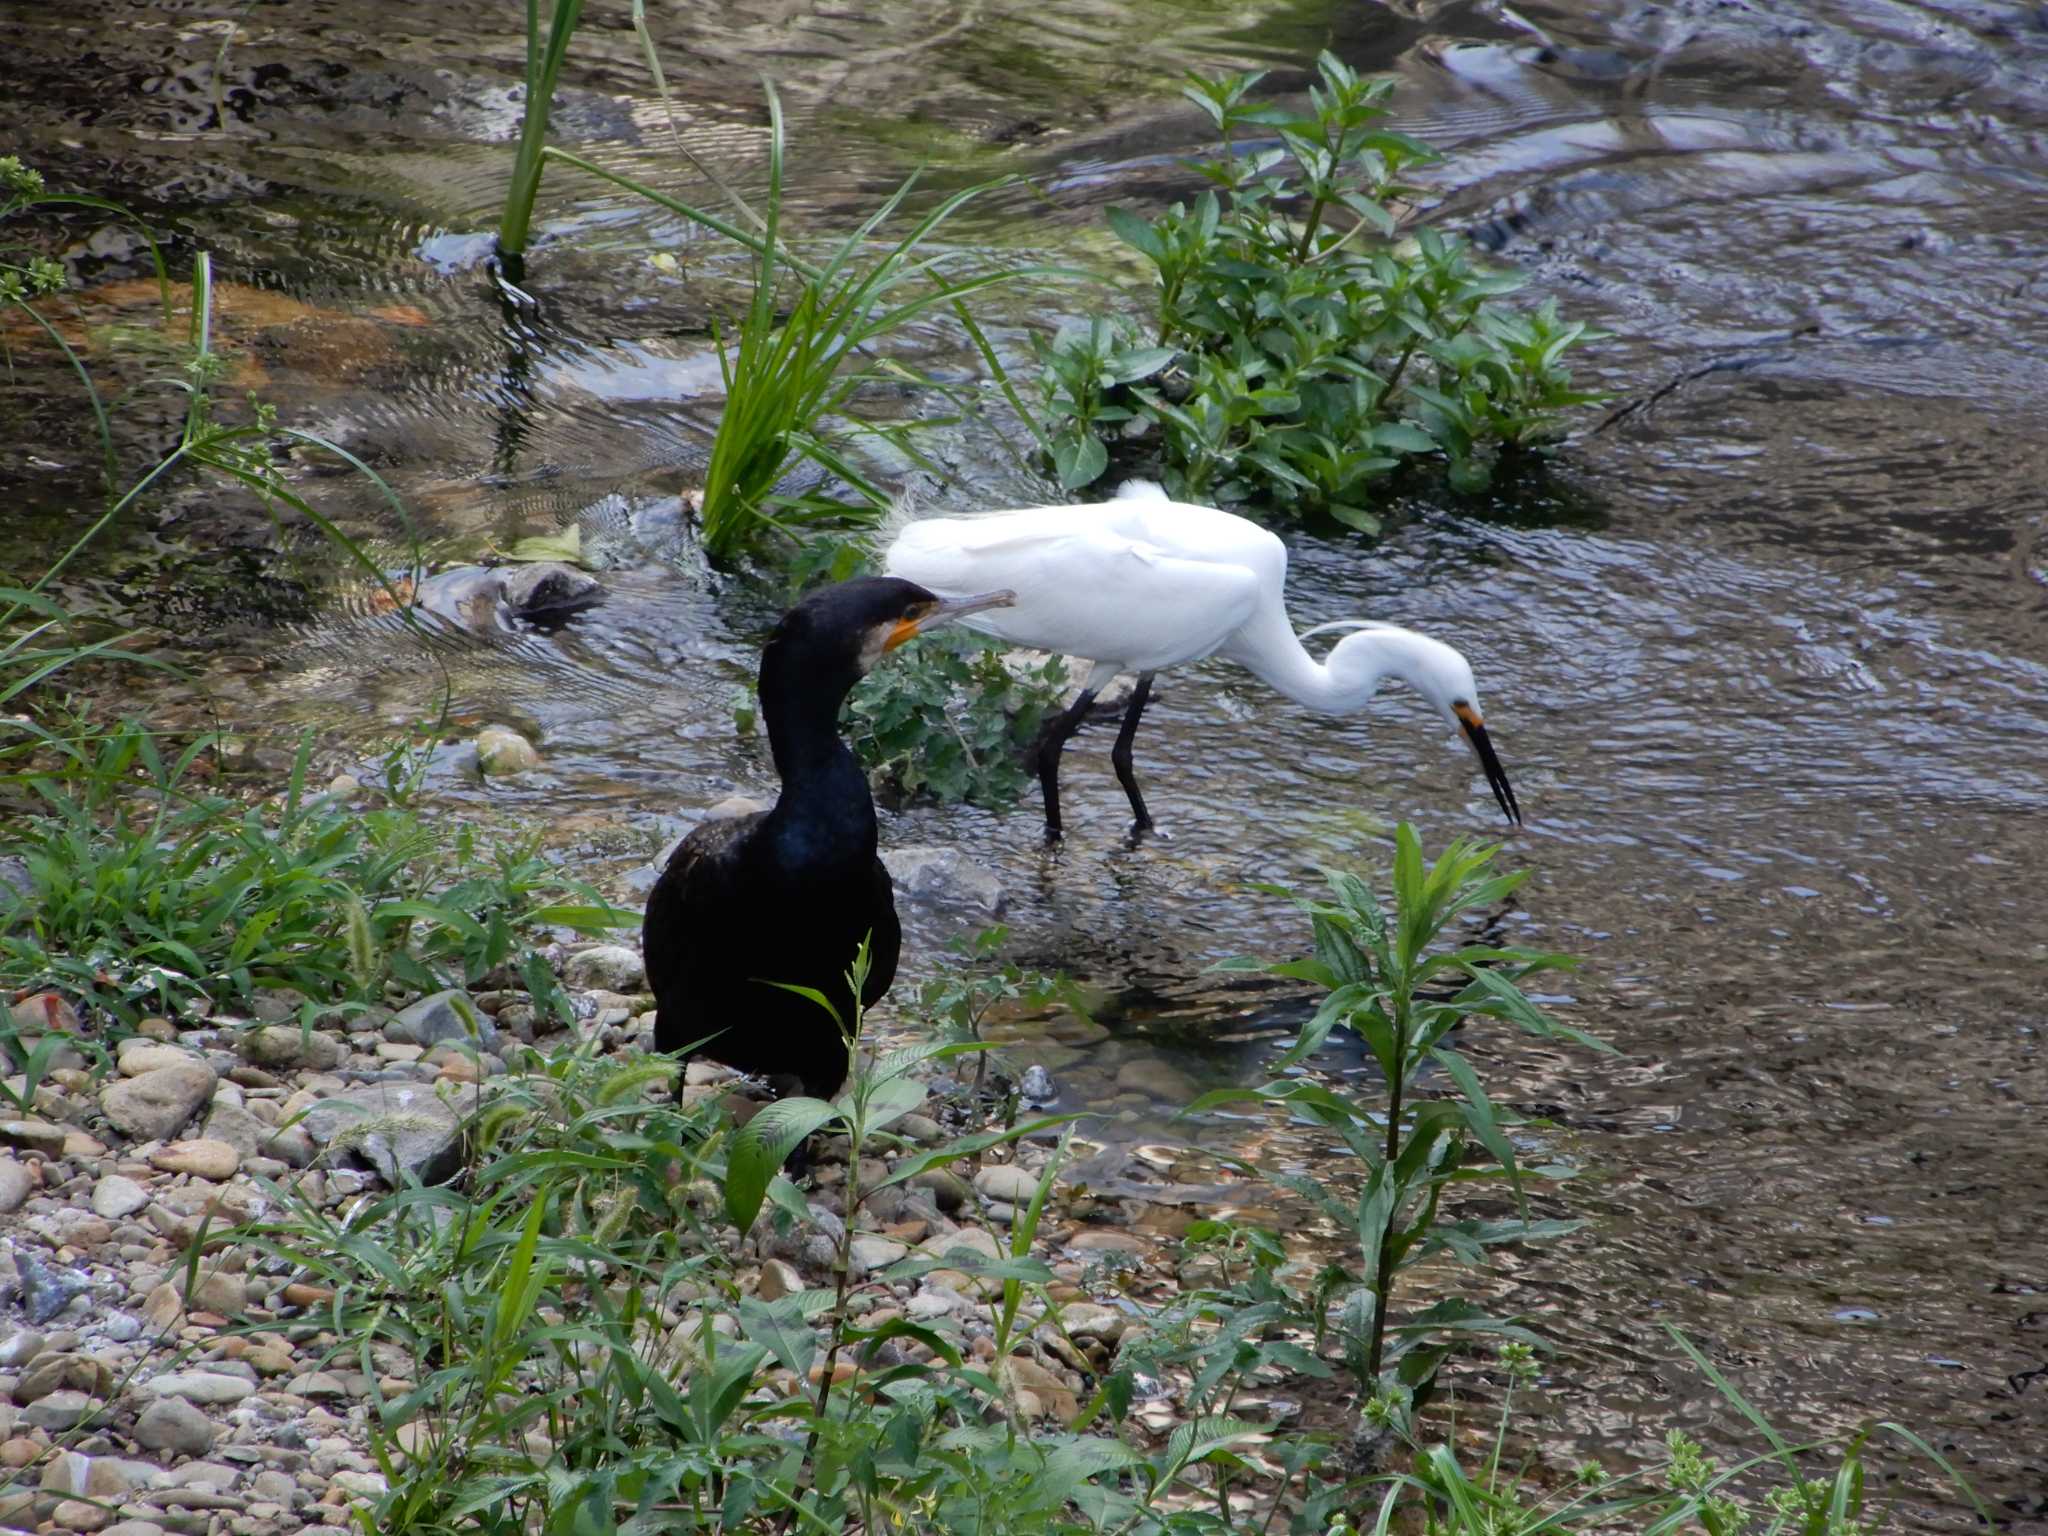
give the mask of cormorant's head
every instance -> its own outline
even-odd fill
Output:
[[[770,651],[784,650],[793,660],[800,656],[805,669],[851,682],[871,669],[886,654],[916,636],[986,609],[1011,605],[1016,595],[1006,590],[959,598],[942,598],[914,583],[889,576],[849,580],[812,593],[783,616],[770,642]]]

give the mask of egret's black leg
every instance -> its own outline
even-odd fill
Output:
[[[1048,841],[1057,840],[1062,834],[1058,781],[1059,763],[1065,744],[1084,722],[1096,696],[1096,689],[1084,689],[1066,710],[1046,722],[1036,748],[1037,766],[1043,794],[1045,817],[1045,834]]]
[[[1132,745],[1141,715],[1147,703],[1154,673],[1142,673],[1137,678],[1135,688],[1126,711],[1112,755],[1112,760],[1117,776],[1127,795],[1135,815],[1134,831],[1152,830],[1153,824],[1135,776],[1132,757]]]

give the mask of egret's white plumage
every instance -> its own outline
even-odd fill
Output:
[[[1304,647],[1287,616],[1284,598],[1287,551],[1276,535],[1243,518],[1201,505],[1173,502],[1157,485],[1134,481],[1108,503],[1030,508],[914,521],[903,525],[885,555],[887,572],[945,594],[1005,587],[1017,593],[1013,606],[976,615],[970,627],[1017,645],[1057,652],[1094,663],[1079,699],[1049,730],[1039,761],[1050,832],[1058,832],[1057,756],[1099,690],[1121,671],[1139,674],[1139,686],[1118,741],[1116,767],[1141,825],[1150,823],[1130,765],[1130,741],[1155,671],[1215,654],[1236,661],[1297,702],[1326,713],[1357,712],[1389,677],[1413,686],[1473,746],[1504,813],[1519,821],[1518,807],[1484,731],[1472,672],[1464,657],[1444,643],[1397,626],[1356,620],[1318,627],[1350,630],[1319,663]]]

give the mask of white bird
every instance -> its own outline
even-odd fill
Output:
[[[1360,620],[1335,621],[1296,635],[1284,605],[1287,548],[1273,533],[1232,513],[1170,500],[1158,485],[1128,482],[1109,503],[1037,507],[913,521],[903,526],[884,556],[887,572],[945,595],[1007,587],[1017,594],[1013,605],[976,614],[965,625],[1016,645],[1088,660],[1093,664],[1077,700],[1048,724],[1037,749],[1048,839],[1061,834],[1057,769],[1065,742],[1078,730],[1098,692],[1119,673],[1135,673],[1137,680],[1111,757],[1142,831],[1153,826],[1132,767],[1132,740],[1158,670],[1214,655],[1233,660],[1303,706],[1328,714],[1360,712],[1387,678],[1403,681],[1422,695],[1471,746],[1504,814],[1519,824],[1519,805],[1484,728],[1472,668],[1457,650],[1433,638],[1393,625]],[[1319,663],[1301,640],[1331,628],[1350,630]]]

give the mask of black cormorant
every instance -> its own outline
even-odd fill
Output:
[[[811,987],[829,998],[850,1023],[853,1014],[846,974],[862,939],[870,940],[870,967],[860,1003],[870,1007],[893,982],[901,942],[890,877],[877,855],[877,822],[867,779],[838,731],[840,706],[859,678],[887,653],[919,633],[1014,599],[1007,591],[948,601],[907,580],[863,577],[807,596],[780,619],[763,652],[758,693],[782,790],[770,811],[700,825],[675,849],[649,896],[642,929],[646,968],[657,1003],[656,1043],[664,1053],[697,1044],[702,1055],[823,1098],[835,1096],[849,1072],[846,1046],[831,1016],[811,1000],[771,984]]]

